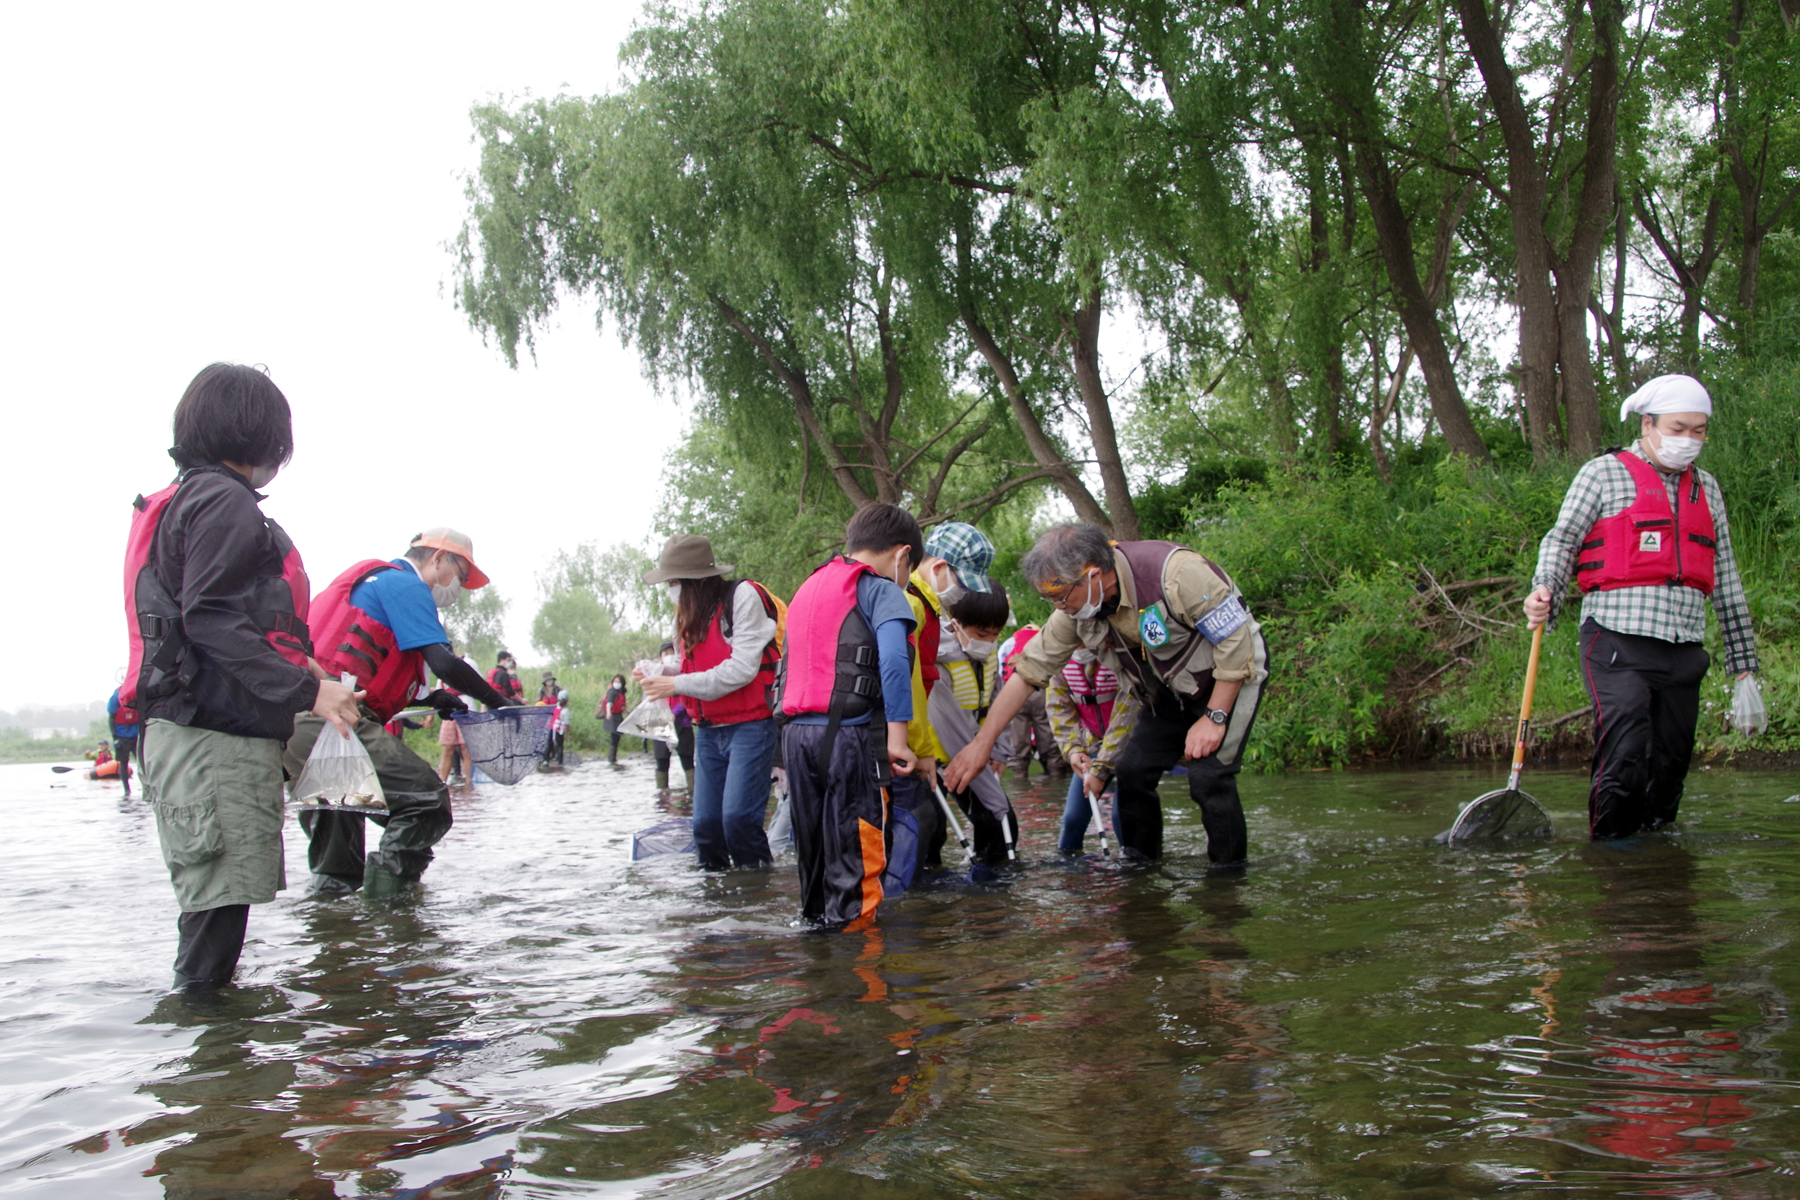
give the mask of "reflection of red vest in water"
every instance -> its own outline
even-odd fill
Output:
[[[718,699],[702,701],[694,697],[683,697],[692,712],[694,723],[703,727],[722,726],[768,719],[772,716],[769,695],[781,653],[772,635],[769,643],[763,648],[757,673],[750,682]],[[729,660],[732,649],[723,625],[735,600],[737,587],[748,586],[755,590],[771,620],[777,617],[775,602],[761,585],[751,580],[741,580],[728,591],[712,615],[706,633],[695,646],[684,646],[680,673],[687,674],[707,671]]]
[[[119,688],[120,712],[114,720],[121,724],[134,723],[144,702],[184,691],[198,668],[181,632],[182,613],[178,599],[169,594],[151,563],[160,522],[184,484],[201,473],[212,472],[238,477],[223,467],[201,467],[184,470],[175,482],[147,498],[140,495],[135,500],[124,565],[125,602],[129,636],[129,657],[124,680]],[[311,649],[307,627],[310,587],[298,549],[274,521],[265,521],[281,557],[281,576],[255,580],[235,601],[233,607],[247,614],[264,632],[269,644],[288,661],[304,669]]]
[[[1681,475],[1677,489],[1678,504],[1672,511],[1662,474],[1638,456],[1621,450],[1614,456],[1628,468],[1638,489],[1636,499],[1620,513],[1597,520],[1581,548],[1575,571],[1582,592],[1667,584],[1689,586],[1709,595],[1715,588],[1716,526],[1697,470],[1690,465]]]
[[[1083,727],[1093,736],[1101,736],[1109,723],[1119,689],[1118,679],[1112,671],[1097,662],[1090,664],[1094,673],[1090,681],[1083,665],[1071,659],[1063,668],[1062,677],[1068,688]]]
[[[782,711],[787,716],[830,712],[837,703],[845,720],[874,711],[880,705],[879,656],[875,638],[857,607],[857,588],[862,575],[881,576],[866,564],[844,557],[835,557],[823,564],[804,582],[788,608]]]
[[[401,569],[384,560],[374,559],[359,562],[333,580],[314,604],[313,623],[316,633],[316,659],[335,676],[347,672],[355,676],[358,688],[367,692],[365,702],[383,724],[409,704],[424,679],[424,656],[417,650],[399,651],[393,632],[349,600],[354,586],[385,570]]]

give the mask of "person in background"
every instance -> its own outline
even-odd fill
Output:
[[[570,721],[569,698],[566,690],[559,690],[556,697],[551,730],[550,743],[544,761],[553,761],[559,765],[563,765],[566,736]]]
[[[615,674],[607,690],[595,711],[595,718],[601,720],[609,740],[608,759],[610,764],[617,765],[619,744],[621,736],[619,730],[627,709],[627,683],[623,674]]]
[[[776,599],[761,584],[749,579],[727,580],[731,565],[717,563],[709,540],[697,535],[678,535],[667,540],[656,567],[643,576],[645,584],[666,584],[675,603],[680,655],[679,674],[638,677],[646,698],[680,699],[694,722],[694,771],[691,779],[693,837],[700,865],[709,870],[768,867],[772,857],[764,826],[777,733],[769,698],[781,649],[777,640],[780,612]]]
[[[94,763],[96,768],[115,762],[108,741],[102,740],[97,743],[97,749],[88,752],[83,757]]]
[[[139,723],[137,709],[122,705],[120,698],[121,688],[116,688],[107,701],[108,720],[114,748],[114,755],[119,763],[119,776],[125,796],[131,795],[131,761],[138,744]]]
[[[524,685],[517,675],[517,661],[507,650],[500,650],[497,657],[497,666],[488,672],[487,681],[493,689],[506,697],[509,706],[523,703]]]
[[[1554,619],[1572,577],[1583,593],[1580,639],[1582,673],[1595,713],[1589,808],[1591,839],[1615,839],[1664,825],[1676,819],[1695,740],[1702,682],[1711,662],[1703,645],[1708,601],[1717,617],[1729,671],[1738,679],[1733,724],[1754,730],[1756,718],[1767,722],[1754,673],[1760,668],[1751,618],[1731,542],[1726,508],[1717,479],[1693,465],[1707,438],[1714,406],[1702,383],[1684,374],[1653,378],[1622,402],[1621,420],[1637,415],[1639,438],[1631,447],[1602,453],[1576,472],[1552,529],[1543,538],[1532,590],[1523,606],[1532,628]]]
[[[1119,756],[1136,723],[1139,703],[1135,692],[1121,689],[1115,673],[1100,663],[1097,654],[1085,646],[1074,651],[1069,661],[1044,690],[1046,710],[1055,738],[1073,772],[1062,819],[1059,849],[1066,858],[1081,855],[1086,830],[1097,819],[1104,834],[1105,820],[1100,802],[1110,791]]]
[[[1011,611],[1006,591],[995,581],[989,591],[963,591],[949,604],[937,661],[943,675],[929,699],[933,726],[949,755],[957,754],[973,739],[997,692],[1000,672],[995,657],[996,644]],[[1002,736],[990,761],[991,770],[977,774],[968,788],[951,796],[969,817],[972,828],[972,848],[977,860],[993,867],[1004,863],[1017,839],[1018,821],[998,776],[1010,750]]]
[[[536,703],[540,705],[553,706],[558,703],[558,694],[562,690],[558,684],[553,671],[546,670],[542,674],[538,699]]]
[[[1047,776],[1063,773],[1068,768],[1050,725],[1042,691],[1030,693],[1018,715],[1014,717],[1007,730],[1012,752],[1008,763],[1021,785],[1027,781],[1031,763],[1036,757]],[[1039,627],[1027,625],[1018,629],[1003,649],[1006,656],[1002,684],[1009,681],[1026,648],[1039,631]]]
[[[660,794],[670,791],[670,770],[672,757],[678,757],[685,775],[687,787],[691,789],[694,773],[694,738],[691,715],[679,695],[669,697],[677,736],[673,754],[668,743],[659,739],[651,741],[655,764],[655,783]],[[681,659],[672,640],[664,640],[658,652],[666,675],[679,673]]]
[[[358,717],[353,692],[311,663],[306,621],[311,590],[298,552],[279,525],[261,513],[259,492],[293,456],[289,401],[264,371],[214,362],[192,380],[174,411],[174,459],[180,472],[173,484],[135,503],[125,569],[125,612],[131,650],[119,707],[138,711],[143,786],[180,909],[173,986],[187,993],[229,986],[242,953],[250,905],[270,902],[285,885],[282,828],[285,815],[281,747],[293,731],[296,712],[333,725],[333,736],[347,736]]]
[[[472,772],[472,767],[465,774],[466,743],[461,732],[461,726],[453,719],[444,719],[439,722],[437,741],[440,747],[440,759],[437,770],[438,776],[448,784],[455,785],[466,782]],[[463,694],[458,690],[443,684],[440,679],[440,684],[451,695],[460,699]],[[475,664],[466,657],[458,656],[459,661],[476,671]],[[453,644],[452,653],[456,650]]]
[[[883,896],[888,772],[906,775],[915,767],[907,736],[913,697],[910,638],[914,619],[903,586],[924,555],[922,535],[915,517],[897,506],[871,503],[858,510],[846,527],[846,553],[826,561],[804,582],[789,606],[786,645],[782,662],[783,757],[786,766],[804,920],[823,926],[855,928],[871,919]]]
[[[354,731],[368,753],[385,794],[386,813],[301,812],[301,825],[309,835],[308,862],[313,875],[310,895],[346,894],[360,887],[368,898],[393,897],[417,882],[434,857],[432,847],[450,830],[453,819],[448,790],[433,768],[382,726],[418,698],[448,719],[468,706],[444,688],[425,693],[427,669],[443,683],[493,708],[511,703],[453,652],[438,612],[453,605],[465,590],[483,587],[489,580],[474,562],[471,538],[449,527],[435,527],[415,536],[402,558],[362,560],[338,575],[313,604],[312,620],[318,661],[329,673],[355,676],[363,698],[363,718]],[[298,780],[323,726],[318,719],[301,717],[286,745],[283,761],[290,776]],[[365,854],[365,820],[384,828],[378,850]]]
[[[996,737],[1032,691],[1044,688],[1082,646],[1087,648],[1142,700],[1142,708],[1118,761],[1115,822],[1123,854],[1145,860],[1161,856],[1164,827],[1157,785],[1165,771],[1187,758],[1189,790],[1207,833],[1207,853],[1215,867],[1237,870],[1246,859],[1247,833],[1236,777],[1267,679],[1267,653],[1260,629],[1235,586],[1220,567],[1189,548],[1165,541],[1113,542],[1100,527],[1069,523],[1047,530],[1021,561],[1020,571],[1056,610],[1027,647],[974,742],[954,760],[945,777],[959,787],[985,767]]]

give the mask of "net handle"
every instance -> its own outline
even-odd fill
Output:
[[[1542,622],[1533,628],[1533,636],[1523,691],[1515,749],[1507,791],[1517,791],[1522,774],[1526,749],[1526,741],[1532,709],[1544,631],[1544,626]]]

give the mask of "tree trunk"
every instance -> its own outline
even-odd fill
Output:
[[[1498,119],[1507,151],[1508,205],[1516,248],[1516,302],[1519,312],[1519,392],[1523,400],[1534,458],[1540,464],[1559,454],[1564,447],[1556,422],[1559,333],[1550,249],[1544,229],[1548,184],[1539,165],[1534,132],[1513,72],[1506,63],[1501,39],[1482,0],[1456,0],[1464,35]]]
[[[1108,509],[1112,516],[1112,534],[1120,540],[1136,540],[1140,536],[1138,520],[1119,450],[1108,399],[1101,379],[1098,341],[1102,310],[1102,290],[1096,285],[1084,297],[1082,305],[1068,316],[1068,325],[1073,335],[1071,356],[1074,374],[1087,413],[1094,454],[1098,464]]]
[[[1378,145],[1367,137],[1356,146],[1356,157],[1384,265],[1398,302],[1399,313],[1411,347],[1420,364],[1431,407],[1451,452],[1485,464],[1492,458],[1476,430],[1461,393],[1433,301],[1427,295],[1419,277],[1413,248],[1411,224],[1400,201],[1395,180]]]

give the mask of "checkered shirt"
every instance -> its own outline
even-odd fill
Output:
[[[1532,587],[1547,586],[1553,598],[1553,619],[1564,602],[1582,545],[1598,520],[1621,513],[1637,498],[1637,485],[1629,470],[1610,453],[1586,463],[1573,479],[1556,522],[1543,539]],[[1651,637],[1674,643],[1704,642],[1706,596],[1696,588],[1664,584],[1589,592],[1583,597],[1581,615],[1614,632]],[[1710,598],[1720,626],[1730,674],[1759,669],[1752,626],[1741,577],[1732,547],[1725,505],[1716,479],[1696,467],[1716,526],[1715,588]],[[1673,506],[1677,506],[1680,475],[1660,471]],[[1628,451],[1643,456],[1634,446]]]

